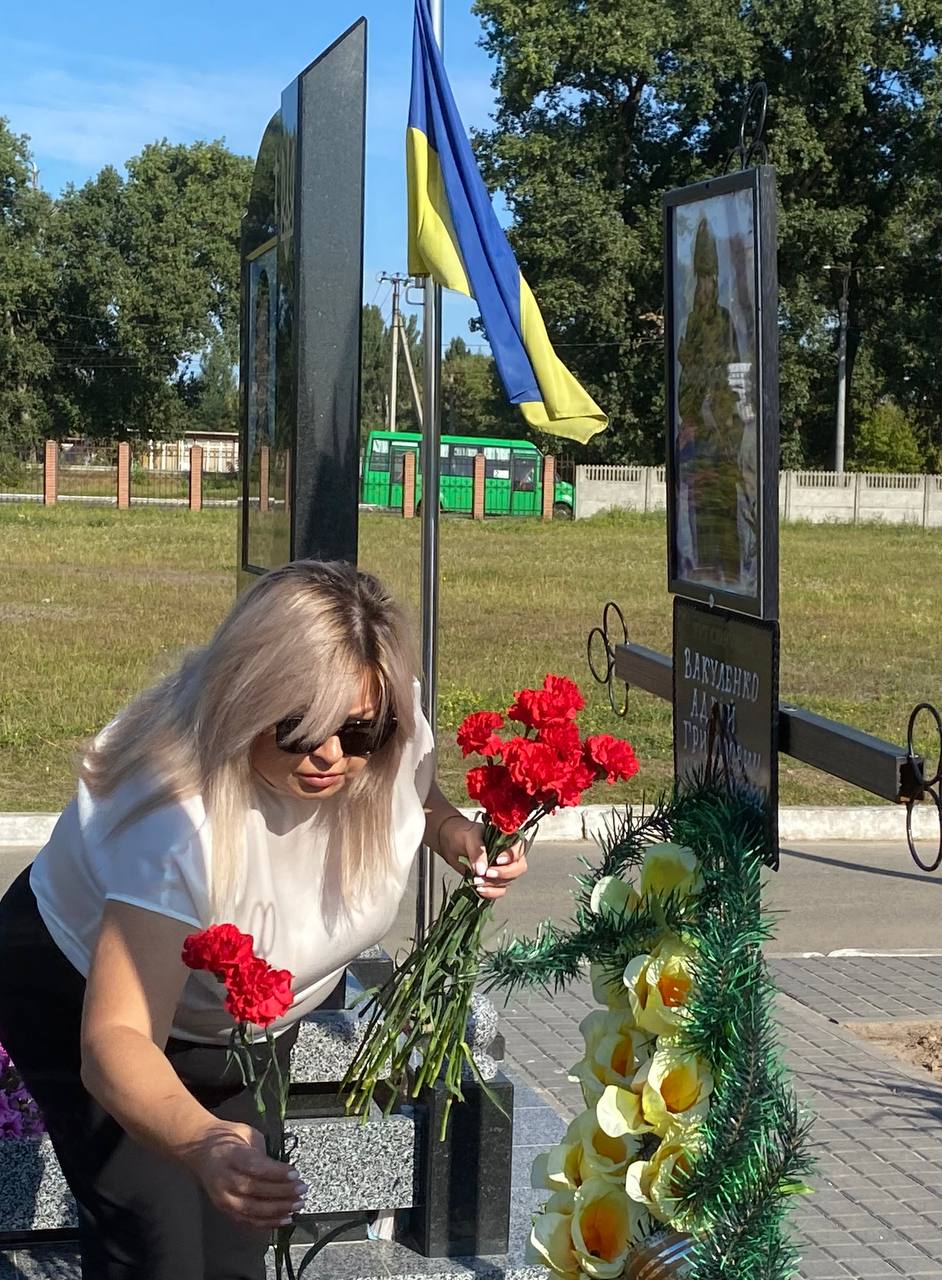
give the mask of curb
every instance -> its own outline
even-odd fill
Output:
[[[906,810],[902,805],[847,806],[848,807],[785,807],[779,809],[779,839],[782,846],[802,842],[824,841],[906,843]],[[539,841],[575,842],[592,840],[603,833],[613,811],[611,806],[590,805],[561,810],[541,822],[535,838]],[[58,815],[43,813],[0,813],[0,845],[38,847],[48,839]],[[912,823],[914,839],[937,840],[939,835],[937,811],[933,804],[914,809]],[[466,816],[473,817],[476,810],[461,809]]]

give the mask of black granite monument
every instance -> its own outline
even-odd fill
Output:
[[[360,342],[362,285],[366,61],[366,21],[362,18],[314,61],[283,92],[280,107],[267,126],[260,145],[241,239],[242,287],[240,378],[240,457],[242,489],[238,568],[240,587],[256,575],[298,557],[357,560]]]

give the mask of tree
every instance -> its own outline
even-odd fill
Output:
[[[502,192],[513,217],[512,240],[560,352],[612,417],[612,426],[589,446],[589,454],[658,462],[663,458],[661,193],[721,171],[737,139],[740,111],[751,83],[765,78],[771,93],[767,141],[780,181],[782,420],[802,422],[804,453],[820,460],[832,449],[838,274],[825,265],[847,263],[851,268],[848,362],[851,404],[865,412],[878,396],[890,393],[913,409],[919,431],[929,438],[942,409],[942,370],[934,353],[942,312],[942,293],[936,286],[942,249],[942,158],[937,127],[941,98],[942,5],[936,0],[915,6],[883,0],[815,0],[796,6],[785,0],[743,6],[730,0],[655,1],[640,7],[623,0],[591,5],[575,0],[475,0],[484,28],[483,45],[495,59],[496,126],[475,140],[487,177]],[[873,379],[857,376],[866,361]]]
[[[910,473],[923,471],[924,459],[914,431],[905,411],[892,400],[885,399],[873,407],[859,423],[851,465],[852,470],[871,472],[898,473]]]
[[[47,424],[44,390],[55,357],[47,342],[46,320],[54,279],[46,248],[52,206],[47,196],[35,188],[28,138],[11,133],[6,120],[0,118],[0,454],[22,455],[39,443]]]
[[[188,389],[191,406],[189,415],[192,425],[207,431],[220,431],[237,432],[239,428],[239,392],[232,352],[220,333],[211,342],[202,359],[198,375],[192,379]]]
[[[363,309],[361,356],[361,435],[365,436],[371,430],[383,430],[387,427],[391,376],[392,330],[385,322],[378,306],[366,304]],[[414,432],[419,430],[419,419],[415,411],[413,393],[403,352],[400,347],[397,380],[397,430]],[[402,317],[402,332],[409,349],[422,398],[422,372],[424,363],[420,333],[415,315],[409,314]]]
[[[380,308],[374,305],[364,305],[362,316],[361,365],[361,434],[365,435],[368,431],[386,428],[390,361],[389,332],[384,322]]]
[[[50,406],[59,434],[80,430],[100,437],[149,438],[176,434],[186,425],[192,366],[221,342],[229,353],[237,350],[239,279],[239,227],[249,190],[252,162],[229,151],[221,142],[185,144],[153,143],[128,162],[126,182],[110,167],[79,189],[69,188],[61,199],[55,222],[59,281],[56,313],[61,346]]]
[[[523,421],[518,412],[508,401],[498,378],[492,356],[471,352],[462,338],[456,337],[451,340],[443,358],[442,373],[443,430],[449,434],[460,434],[476,436],[515,436],[525,434]]]

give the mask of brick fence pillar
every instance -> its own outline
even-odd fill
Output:
[[[483,520],[485,515],[485,455],[480,451],[473,460],[472,484],[472,517],[476,520]]]
[[[552,520],[555,495],[555,487],[556,461],[554,455],[546,455],[543,460],[541,517],[543,521]]]
[[[200,511],[202,507],[203,451],[202,446],[192,445],[189,451],[189,508],[193,511]]]
[[[262,445],[259,449],[259,512],[264,513],[269,512],[269,488],[270,466],[270,446]]]
[[[130,505],[130,481],[131,459],[130,443],[121,441],[118,446],[117,471],[117,503],[118,509],[128,509]]]
[[[57,441],[47,440],[44,448],[43,471],[43,505],[52,505],[56,503],[58,490],[58,471],[59,445]]]
[[[415,516],[416,460],[416,454],[414,450],[408,450],[403,457],[402,511],[403,518],[410,519]]]

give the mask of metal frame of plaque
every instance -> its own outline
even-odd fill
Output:
[[[242,286],[240,370],[240,456],[242,499],[239,526],[238,573],[240,589],[256,576],[295,558],[358,560],[360,352],[362,295],[366,80],[366,20],[361,18],[288,85],[261,141],[241,236]]]
[[[765,164],[667,193],[663,200],[665,247],[665,330],[668,474],[668,589],[671,593],[761,618],[778,617],[778,481],[779,459],[777,289],[777,219],[774,168]]]
[[[778,868],[779,628],[777,621],[748,618],[717,607],[710,608],[675,596],[673,627],[673,698],[675,778],[682,783],[722,777],[731,789],[745,790],[760,800],[767,813],[769,864]]]

